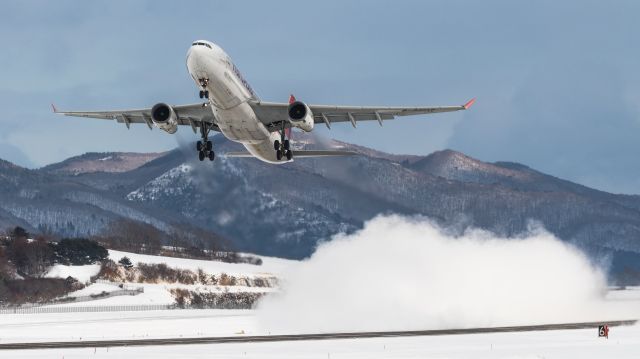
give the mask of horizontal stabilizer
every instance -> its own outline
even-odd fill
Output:
[[[317,157],[323,157],[344,156],[353,156],[358,154],[351,151],[329,150],[292,150],[294,158]]]
[[[355,152],[350,151],[332,150],[293,150],[293,157],[296,158],[326,157],[345,156],[351,156],[358,154]],[[228,152],[223,156],[236,158],[255,157],[248,152]]]

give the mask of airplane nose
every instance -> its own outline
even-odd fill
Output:
[[[188,50],[187,55],[187,64],[189,67],[193,67],[198,65],[200,56],[202,51],[197,47],[199,46],[193,46]]]
[[[205,52],[202,46],[193,46],[191,47],[190,47],[187,53],[187,57],[190,58],[197,58],[204,54]]]

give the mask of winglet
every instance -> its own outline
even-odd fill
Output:
[[[58,113],[58,111],[54,104],[52,102],[51,104],[51,108],[52,106],[53,113]]]
[[[474,98],[470,100],[464,105],[463,104],[463,108],[466,110],[468,109],[475,103],[476,99],[477,98]]]
[[[289,98],[289,104],[291,104],[295,102],[296,100],[295,96],[292,93]]]

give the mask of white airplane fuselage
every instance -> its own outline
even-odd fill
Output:
[[[191,76],[200,90],[207,91],[209,95],[208,102],[215,118],[215,122],[224,136],[230,140],[240,143],[254,156],[263,161],[276,164],[289,162],[285,160],[277,161],[274,142],[280,139],[280,134],[276,132],[270,132],[264,124],[259,120],[251,107],[247,102],[251,100],[259,100],[255,94],[226,53],[218,46],[208,41],[196,41],[187,52],[186,65]]]

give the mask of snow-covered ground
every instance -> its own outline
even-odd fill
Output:
[[[272,257],[266,257],[260,256],[263,262],[262,265],[256,265],[241,263],[228,263],[217,261],[199,260],[147,255],[130,253],[113,250],[109,250],[109,258],[117,262],[124,256],[129,258],[134,265],[138,263],[156,264],[163,263],[171,267],[196,271],[200,268],[207,273],[212,274],[225,273],[229,275],[270,275],[279,276],[291,265],[297,263],[297,261],[290,260]]]
[[[148,359],[177,358],[316,358],[320,359],[345,358],[507,358],[515,359],[564,358],[596,359],[609,358],[637,358],[640,351],[640,326],[611,328],[610,339],[598,338],[596,329],[461,335],[421,337],[357,339],[313,341],[231,344],[213,344],[165,346],[100,348],[5,351],[0,352],[0,357],[25,359],[40,358],[63,358],[67,359],[82,358],[125,358]],[[231,320],[242,320],[242,316]]]
[[[0,358],[260,358],[423,358],[427,357],[446,358],[636,358],[640,356],[640,325],[611,328],[610,339],[598,338],[596,330],[550,331],[397,338],[356,339],[316,341],[233,344],[203,344],[199,345],[39,350],[0,351]],[[0,314],[0,343],[158,338],[260,335],[281,334],[262,317],[259,310],[160,310],[158,311],[123,312],[21,314]],[[225,273],[238,276],[282,276],[296,270],[299,262],[263,257],[263,266],[140,255],[110,250],[110,257],[116,262],[123,256],[129,257],[133,263],[164,263],[171,267],[195,271],[201,269],[210,274]],[[144,294],[109,298],[92,301],[90,305],[115,305],[170,304],[174,301],[169,292],[170,288],[179,288],[228,291],[269,291],[269,288],[230,286],[181,285],[176,283],[146,284],[131,283],[132,286],[144,286]],[[623,307],[629,309],[640,308],[640,288],[635,287],[624,290],[612,290],[607,295],[604,309]],[[96,283],[72,294],[77,296],[117,290],[117,286],[105,283]],[[594,313],[581,321],[591,321],[603,313]],[[57,268],[59,275],[64,276],[70,268]],[[69,303],[62,306],[87,305],[86,303]],[[636,317],[616,318],[609,319],[639,319],[640,311]],[[634,314],[632,310],[619,311]]]
[[[232,336],[242,332],[247,335],[283,334],[277,329],[269,328],[268,322],[262,322],[259,310],[170,310],[131,312],[65,313],[27,314],[8,314],[0,315],[0,343],[19,342],[52,341],[96,340],[117,339],[195,337],[202,336]],[[626,303],[636,307],[640,300],[640,290],[633,289],[627,291],[623,299],[609,299],[610,304],[615,306]],[[105,299],[103,301],[114,300],[118,305],[130,299],[134,305],[140,303],[140,296],[125,296]],[[611,341],[615,339],[615,333],[622,328],[614,328]],[[581,321],[592,321],[594,318],[585,318]],[[614,318],[617,319],[638,319],[640,312],[636,318]],[[160,296],[156,294],[153,298],[157,301]],[[640,338],[640,326],[636,331]],[[620,296],[621,292],[616,291],[615,295]],[[455,336],[460,339],[465,336]],[[507,336],[514,334],[503,334]]]
[[[213,310],[203,309],[201,310],[173,310],[126,312],[68,313],[26,314],[9,314],[0,316],[0,343],[21,342],[52,341],[103,340],[112,339],[163,338],[210,336],[230,336],[243,331],[249,334],[257,334],[258,330],[255,316],[252,310]],[[0,359],[4,357],[0,350]]]
[[[264,263],[260,265],[227,263],[218,261],[210,261],[137,254],[113,250],[109,250],[109,258],[117,262],[123,257],[128,257],[135,266],[139,263],[152,264],[164,263],[169,267],[196,272],[201,269],[206,273],[212,275],[220,275],[224,273],[228,275],[243,277],[280,277],[284,271],[299,262],[291,260],[269,257],[260,257]],[[64,303],[51,305],[57,307],[139,305],[159,305],[174,304],[175,300],[169,291],[175,288],[179,288],[202,292],[275,292],[277,288],[260,287],[208,285],[197,284],[191,285],[176,283],[128,283],[126,289],[143,288],[144,292],[133,296],[125,295],[93,300],[89,303],[81,302]],[[86,284],[92,276],[97,275],[101,267],[97,265],[75,266],[54,265],[45,276],[52,278],[62,278],[73,277]],[[117,284],[99,283],[93,283],[81,290],[70,293],[68,297],[78,297],[116,291],[121,289]]]
[[[106,293],[117,291],[122,289],[119,286],[114,284],[98,283],[94,283],[82,289],[68,294],[68,297],[81,297],[93,295],[100,294],[104,292],[108,292]]]
[[[134,284],[144,289],[144,292],[136,295],[123,295],[93,300],[89,302],[76,302],[48,305],[45,307],[59,307],[114,306],[145,305],[162,305],[175,304],[175,300],[168,290],[172,285],[158,284]],[[70,293],[69,296],[76,296],[98,294],[104,291],[109,292],[122,289],[117,286],[99,283],[95,283],[88,286],[82,290]]]
[[[84,283],[89,282],[90,278],[98,274],[100,270],[100,264],[85,265],[79,266],[70,266],[58,264],[52,266],[49,270],[45,275],[46,278],[62,278],[64,279],[70,276],[71,277],[76,278],[79,282]]]

